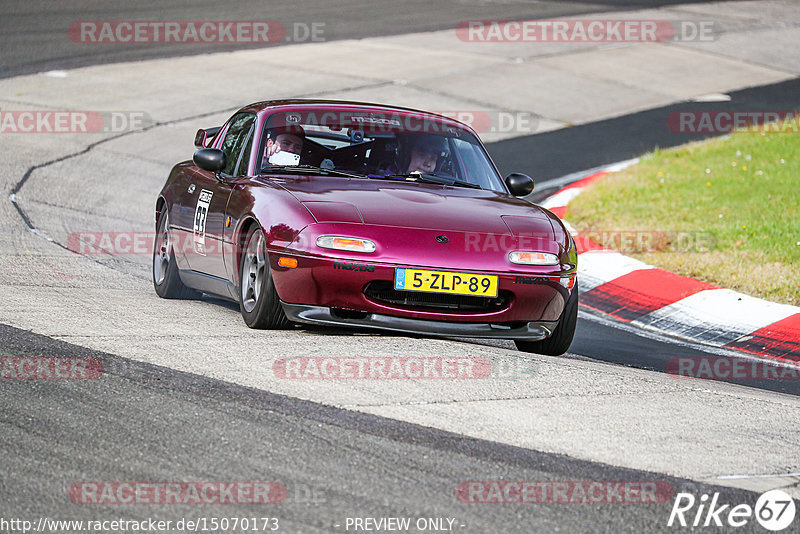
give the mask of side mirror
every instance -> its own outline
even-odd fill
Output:
[[[193,158],[194,163],[201,169],[218,174],[226,165],[226,156],[221,150],[205,148],[195,152]]]
[[[534,188],[534,181],[530,176],[520,173],[511,173],[505,179],[505,181],[511,194],[518,197],[526,196],[532,192]]]

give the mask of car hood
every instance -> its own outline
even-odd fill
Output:
[[[520,199],[496,192],[459,187],[447,187],[434,184],[397,182],[383,180],[353,179],[334,177],[300,177],[274,181],[289,192],[308,209],[318,222],[338,222],[438,230],[488,233],[508,235],[530,235],[555,237],[550,219],[543,209]]]

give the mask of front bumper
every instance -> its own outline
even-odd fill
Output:
[[[534,341],[545,339],[551,335],[559,322],[541,321],[528,322],[515,327],[500,324],[484,323],[446,322],[393,316],[375,313],[364,313],[363,317],[346,317],[338,315],[328,307],[310,305],[290,304],[280,301],[284,312],[289,320],[300,323],[381,329],[396,332],[424,334],[435,336],[505,339],[514,339]]]
[[[374,299],[364,292],[371,283],[380,282],[392,285],[397,266],[420,268],[412,264],[386,264],[361,260],[358,264],[367,270],[347,270],[337,269],[337,264],[355,265],[354,260],[323,257],[313,257],[281,252],[270,254],[272,273],[277,292],[283,302],[299,305],[356,311],[378,316],[388,316],[441,323],[502,324],[551,322],[559,320],[570,292],[560,285],[557,273],[528,276],[486,270],[478,271],[458,269],[462,272],[478,272],[482,274],[496,274],[499,278],[500,295],[507,295],[506,305],[501,308],[467,312],[443,308],[436,309],[419,306],[407,306]],[[289,269],[279,266],[277,262],[279,257],[291,257],[297,259],[298,267]],[[434,269],[450,270],[435,264]]]

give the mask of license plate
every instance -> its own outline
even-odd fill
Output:
[[[489,297],[496,297],[498,293],[498,277],[494,275],[483,275],[477,274],[414,269],[397,268],[395,274],[394,289],[401,290],[469,295]]]

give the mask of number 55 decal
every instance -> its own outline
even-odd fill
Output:
[[[213,192],[208,190],[202,189],[198,198],[194,219],[194,244],[195,252],[201,255],[206,255],[205,231],[206,227],[208,211]]]

